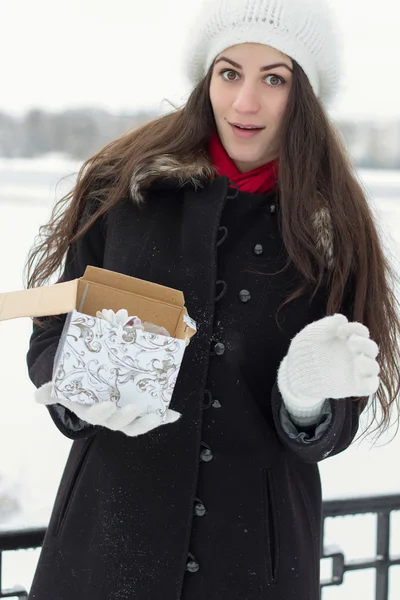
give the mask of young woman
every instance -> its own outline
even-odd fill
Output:
[[[28,288],[45,284],[67,258],[59,281],[80,277],[90,264],[182,290],[198,331],[186,349],[165,425],[153,414],[136,420],[130,410],[104,404],[91,407],[55,403],[49,394],[53,363],[65,316],[35,319],[27,360],[30,377],[59,430],[74,441],[59,488],[30,595],[31,600],[134,600],[318,600],[319,568],[321,537],[321,488],[317,462],[346,450],[357,433],[360,414],[370,397],[371,407],[382,411],[381,430],[387,426],[399,387],[398,317],[390,280],[394,275],[381,247],[372,214],[338,134],[324,110],[339,85],[338,38],[333,16],[321,0],[284,0],[259,3],[255,0],[213,0],[198,19],[185,55],[194,88],[185,106],[113,141],[84,164],[62,211],[54,215],[28,259]]]

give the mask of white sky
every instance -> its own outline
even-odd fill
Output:
[[[41,107],[53,110],[81,106],[99,106],[115,111],[168,107],[168,100],[180,105],[191,88],[179,67],[186,30],[197,10],[197,0],[69,0],[65,2],[50,0],[0,0],[0,110],[18,114],[32,107]],[[347,85],[331,111],[356,117],[370,116],[378,119],[400,114],[400,4],[395,0],[381,0],[377,3],[364,0],[334,0],[344,34],[346,63],[344,75]]]

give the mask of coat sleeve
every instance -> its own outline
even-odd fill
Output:
[[[37,389],[51,380],[55,355],[66,318],[67,314],[63,314],[41,318],[48,321],[45,329],[33,323],[33,330],[30,339],[26,358],[29,377]],[[99,217],[89,230],[76,242],[70,245],[67,252],[63,273],[58,282],[68,281],[82,276],[88,265],[102,267],[103,261],[106,232],[104,217]],[[97,428],[78,418],[75,414],[59,404],[47,405],[47,407],[53,420],[58,428],[67,438],[74,439],[88,437],[96,432]],[[78,224],[79,228],[85,224],[97,207],[95,202],[87,202],[83,210]]]
[[[310,463],[317,463],[330,456],[338,454],[347,448],[353,440],[358,430],[359,425],[358,406],[358,401],[354,401],[350,398],[327,400],[318,423],[314,426],[300,431],[285,416],[285,410],[283,400],[276,381],[272,390],[272,407],[275,425],[278,436],[283,444],[290,452],[295,454],[298,459]]]
[[[335,399],[327,399],[324,405],[318,421],[314,426],[300,428],[293,423],[283,401],[276,381],[272,390],[271,402],[275,425],[278,435],[284,445],[302,461],[315,463],[339,453],[346,449],[352,442],[358,430],[359,424],[359,402],[351,398]],[[349,321],[353,321],[354,276],[350,276],[341,308],[339,312],[345,315]]]

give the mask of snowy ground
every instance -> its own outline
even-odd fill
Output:
[[[46,525],[70,444],[54,426],[45,409],[35,404],[32,397],[33,387],[27,375],[25,360],[31,325],[30,319],[20,319],[1,323],[0,363],[1,371],[0,470],[0,528]],[[21,289],[23,285],[22,275],[27,253],[39,228],[49,217],[52,204],[71,188],[74,177],[70,176],[59,184],[61,178],[74,172],[79,168],[79,164],[54,156],[37,160],[0,160],[0,245],[1,267],[0,292]],[[374,447],[368,439],[354,445],[342,455],[327,460],[320,465],[325,499],[400,492],[400,475],[396,464],[400,451],[400,434],[391,441],[394,429]],[[385,242],[392,251],[394,262],[400,254],[400,172],[361,171],[360,175],[371,195],[371,201],[380,223]],[[328,520],[325,542],[339,544],[344,550],[347,559],[374,555],[375,538],[374,533],[375,519],[372,515]],[[18,583],[29,588],[39,550],[5,554],[3,566],[3,586],[8,587]],[[374,572],[364,572],[347,574],[343,587],[326,589],[323,600],[374,599]],[[392,528],[392,553],[400,555],[400,513],[393,515]],[[390,600],[398,600],[400,593],[400,568],[393,569]]]

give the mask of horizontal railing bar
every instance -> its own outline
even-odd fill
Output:
[[[340,578],[338,578],[332,577],[334,578],[325,579],[321,579],[320,582],[320,588],[336,586],[338,586],[338,581],[340,581]]]
[[[371,558],[355,559],[349,560],[345,566],[345,569],[350,570],[366,568],[376,567],[384,565],[388,565],[389,567],[400,564],[400,556],[394,556],[387,560],[378,558]],[[328,552],[324,550],[324,555],[320,558],[325,561],[332,560],[332,556]]]
[[[393,494],[395,495],[374,496],[370,497],[352,498],[347,498],[335,500],[327,500],[323,502],[323,518],[331,517],[370,513],[388,512],[400,510],[400,494]]]
[[[0,552],[35,548],[42,546],[42,545],[46,531],[46,527],[40,527],[34,528],[12,530],[0,531]]]
[[[382,566],[386,566],[389,568],[396,565],[400,565],[400,557],[396,557],[386,560],[382,559],[373,559],[369,560],[363,559],[359,559],[349,560],[345,565],[344,569],[347,571],[360,570],[362,569],[375,568]]]
[[[0,589],[0,599],[9,598],[14,598],[16,597],[20,599],[27,599],[28,595],[25,589],[20,586],[15,586],[14,588],[1,591]]]
[[[0,599],[11,598],[17,598],[20,600],[29,598],[28,597],[28,593],[22,588],[15,588],[17,589],[9,590],[5,590],[2,594],[0,591]]]

